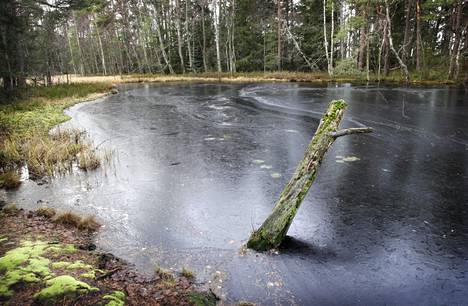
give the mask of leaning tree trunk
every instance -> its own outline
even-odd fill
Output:
[[[265,251],[279,246],[286,235],[300,205],[316,177],[318,169],[325,154],[337,137],[357,133],[365,133],[373,130],[370,128],[361,128],[347,129],[338,131],[339,125],[347,105],[343,100],[335,100],[330,103],[327,111],[322,118],[315,134],[307,148],[305,155],[303,159],[298,166],[293,176],[281,194],[272,212],[259,229],[253,232],[246,246],[258,251]]]

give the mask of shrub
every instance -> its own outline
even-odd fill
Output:
[[[355,60],[351,58],[347,59],[343,59],[338,61],[335,68],[334,69],[334,75],[338,77],[347,77],[360,78],[364,78],[365,76],[365,72],[361,71],[357,68]]]

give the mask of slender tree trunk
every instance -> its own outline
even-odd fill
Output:
[[[419,71],[423,70],[422,69],[422,46],[421,27],[421,7],[420,0],[416,0],[416,69]]]
[[[330,43],[330,55],[329,72],[330,75],[333,75],[333,68],[334,48],[334,15],[335,11],[334,6],[334,0],[331,0],[331,24]]]
[[[409,45],[410,47],[411,41],[411,25],[412,5],[414,0],[406,0],[405,25],[404,37],[402,49],[402,61],[406,62],[408,55]]]
[[[187,50],[188,54],[189,62],[189,67],[191,72],[195,72],[194,69],[193,58],[192,53],[191,42],[191,38],[192,36],[189,27],[189,9],[190,5],[189,4],[191,0],[186,0],[185,3],[185,29]]]
[[[76,16],[74,11],[72,14],[74,23],[75,25],[75,31],[77,44],[78,50],[79,65],[80,69],[80,74],[83,76],[85,73],[84,66],[83,55],[79,38],[78,25],[76,20]]]
[[[327,63],[327,70],[329,75],[331,76],[330,64],[330,60],[328,50],[327,32],[326,15],[326,4],[327,0],[323,0],[323,30],[324,44],[325,52]]]
[[[358,69],[363,70],[365,66],[366,51],[367,37],[367,28],[368,4],[366,3],[361,5],[361,15],[364,21],[360,29],[360,39],[359,43],[358,60]]]
[[[67,27],[66,30],[65,35],[67,36],[67,40],[70,54],[70,58],[72,63],[73,73],[75,74],[77,73],[76,68],[74,56],[71,41],[70,36],[68,32],[68,31]]]
[[[282,70],[282,39],[281,35],[282,21],[282,11],[281,0],[277,0],[277,70],[280,71]]]
[[[104,52],[103,46],[100,33],[97,24],[96,20],[96,16],[97,15],[93,14],[93,22],[96,32],[98,40],[99,47],[100,51],[102,68],[105,76],[106,74],[107,76],[107,70]]]
[[[176,0],[176,8],[177,12],[176,21],[177,41],[178,47],[178,53],[179,55],[181,68],[183,73],[185,74],[185,66],[183,53],[182,49],[183,45],[181,33],[181,23],[180,4],[179,0]]]
[[[202,0],[202,12],[201,10],[202,18],[202,44],[203,42],[202,51],[202,57],[204,70],[205,74],[208,70],[206,56],[206,37],[205,22],[205,18],[206,0]]]
[[[220,49],[220,32],[219,28],[220,18],[220,0],[214,0],[215,8],[214,7],[215,13],[214,23],[215,31],[215,38],[216,50],[217,64],[217,68],[218,74],[222,72],[221,62]]]
[[[387,24],[387,32],[389,43],[390,48],[394,54],[398,61],[403,72],[405,78],[405,82],[408,84],[410,81],[410,77],[408,69],[406,65],[402,60],[398,54],[394,47],[391,30],[391,22],[388,3],[388,0],[385,0],[385,5]]]
[[[453,46],[451,51],[451,55],[450,62],[448,78],[451,79],[456,79],[456,72],[458,69],[458,62],[460,43],[461,38],[462,34],[461,28],[462,2],[462,0],[458,0],[455,5],[455,17],[456,15],[454,30],[454,41]]]
[[[155,12],[156,18],[155,22],[156,26],[156,31],[162,56],[165,63],[169,70],[170,74],[174,74],[174,71],[170,62],[167,54],[165,48],[164,42],[161,31],[161,20],[160,15],[156,6],[155,4]]]

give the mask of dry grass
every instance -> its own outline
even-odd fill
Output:
[[[98,222],[97,221],[94,216],[89,216],[82,219],[81,220],[78,225],[78,229],[92,232],[96,231],[100,228],[101,224]]]
[[[93,170],[97,169],[101,164],[101,159],[97,154],[95,150],[86,150],[82,152],[81,152],[79,156],[78,165],[79,168],[86,171]]]
[[[56,213],[55,209],[48,207],[40,207],[35,211],[38,216],[41,216],[49,219],[53,218],[56,214]]]
[[[2,211],[6,213],[16,213],[19,209],[15,203],[10,203],[3,207]]]
[[[0,174],[0,188],[10,189],[14,189],[19,187],[21,185],[20,176],[15,170],[11,170]]]
[[[81,217],[80,217],[75,214],[71,212],[66,212],[57,216],[54,220],[54,222],[65,225],[76,227],[78,227],[81,221]]]
[[[79,230],[93,232],[98,230],[101,225],[95,218],[94,216],[89,216],[83,218],[71,212],[66,212],[57,216],[54,220],[54,222],[61,224],[78,228]]]
[[[112,84],[125,83],[148,82],[167,82],[190,81],[195,82],[199,81],[210,82],[217,82],[219,81],[233,83],[251,82],[286,81],[328,81],[332,80],[326,73],[316,72],[318,73],[288,72],[258,72],[236,73],[215,73],[179,74],[170,75],[162,74],[140,74],[105,76],[92,76],[70,75],[70,79],[72,83],[97,83]],[[63,82],[64,76],[58,75],[54,77],[57,82]]]
[[[174,281],[174,276],[172,272],[170,270],[162,268],[159,265],[155,267],[155,273],[163,280],[167,282],[171,282]]]
[[[183,267],[181,272],[181,276],[182,276],[188,279],[194,279],[195,277],[195,273],[190,269],[186,267]]]

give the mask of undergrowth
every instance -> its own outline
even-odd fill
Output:
[[[70,118],[64,113],[65,108],[69,107],[81,101],[85,97],[98,97],[92,94],[107,92],[111,86],[103,83],[83,84],[59,85],[48,87],[29,87],[6,93],[0,91],[0,187],[7,187],[5,178],[13,178],[14,174],[18,175],[18,170],[26,165],[31,178],[40,178],[60,174],[72,169],[73,162],[77,163],[80,168],[90,170],[97,168],[100,164],[101,157],[95,149],[91,141],[83,131],[72,129],[63,129],[49,133],[50,129]]]

